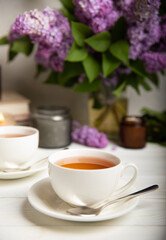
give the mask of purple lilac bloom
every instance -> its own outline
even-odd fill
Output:
[[[165,44],[166,42],[166,15],[164,15],[161,19],[160,27],[161,31],[161,37],[164,41],[165,39]]]
[[[33,43],[37,43],[38,47],[35,58],[37,62],[47,68],[51,68],[57,71],[62,71],[65,57],[66,57],[73,42],[72,34],[68,20],[59,11],[46,7],[44,10],[40,11],[36,9],[26,12],[22,15],[18,16],[11,28],[9,36],[9,41],[13,41],[20,38],[25,35],[28,35]]]
[[[162,54],[163,53],[151,52],[148,52],[144,53],[141,57],[141,58],[144,62],[146,69],[149,73],[154,73],[158,71],[162,71],[162,70],[166,69],[166,55]]]
[[[137,24],[137,26],[132,26],[128,28],[128,36],[130,44],[130,51],[129,55],[130,59],[134,59],[134,60],[138,57],[143,53],[147,51],[150,47],[159,41],[160,38],[159,17],[154,15],[153,17],[149,19],[144,21]]]
[[[129,75],[131,73],[131,69],[127,68],[125,65],[121,65],[116,69],[114,71],[109,77],[104,77],[103,74],[100,74],[101,82],[102,80],[100,95],[100,101],[102,104],[106,104],[108,105],[112,104],[115,100],[115,95],[113,93],[119,81],[119,76],[123,74]]]
[[[135,0],[135,15],[139,21],[142,21],[148,19],[154,15],[158,15],[158,11],[160,6],[160,0]]]
[[[122,15],[128,23],[133,24],[131,23],[135,23],[136,19],[136,17],[134,13],[135,5],[135,0],[120,0],[116,2],[115,3],[117,8],[118,8]]]
[[[78,77],[78,82],[81,83],[83,82],[86,76],[86,74],[84,73],[82,74]]]
[[[77,121],[73,120],[72,123],[73,128],[76,129],[74,128],[79,128],[80,127],[80,123]]]
[[[158,13],[159,8],[160,4],[160,0],[120,0],[116,2],[115,3],[116,7],[117,7],[126,20],[129,25],[134,24],[138,21],[140,21],[140,22],[153,16],[153,14],[157,15]]]
[[[150,47],[159,41],[160,37],[160,30],[158,12],[159,12],[160,0],[120,0],[117,4],[120,9],[122,14],[126,20],[128,25],[127,30],[127,34],[130,45],[130,49],[129,58],[134,60],[145,52],[149,50]]]
[[[156,45],[154,50],[158,52],[166,52],[166,15],[165,15],[163,16],[162,17],[160,23],[160,40],[158,45],[157,43],[157,47]]]
[[[131,73],[131,69],[130,69],[124,65],[122,65],[120,66],[114,70],[113,74],[112,75],[108,77],[104,77],[103,74],[100,74],[101,79],[103,84],[106,86],[110,86],[114,87],[118,84],[119,76],[119,75],[124,74],[130,75],[129,74]]]
[[[111,29],[114,25],[117,20],[120,16],[120,15],[119,11],[115,8],[114,3],[112,0],[74,0],[74,3],[76,7],[75,12],[75,14],[82,23],[86,24],[92,29],[94,33],[97,33]]]
[[[74,129],[72,133],[72,140],[79,143],[90,147],[103,148],[107,146],[108,144],[108,140],[105,134],[97,131],[97,129],[88,127],[88,126],[85,125],[79,128]]]
[[[112,146],[111,150],[113,151],[117,150],[117,146]]]

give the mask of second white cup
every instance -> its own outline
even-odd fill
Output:
[[[39,142],[39,131],[36,129],[31,127],[25,126],[4,126],[0,127],[0,169],[11,168],[15,168],[20,166],[26,163],[31,160],[31,158],[35,153],[37,150]]]

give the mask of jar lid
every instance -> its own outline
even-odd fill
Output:
[[[129,116],[124,116],[122,119],[122,120],[121,124],[124,125],[136,126],[145,125],[145,119],[143,117],[139,116],[131,115],[127,115]]]
[[[36,109],[35,113],[33,115],[34,119],[35,118],[50,119],[56,121],[58,121],[66,118],[70,116],[70,113],[69,108],[68,108],[64,106],[47,105],[46,106],[42,105],[44,106],[38,106]]]

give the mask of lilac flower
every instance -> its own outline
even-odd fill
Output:
[[[91,128],[85,125],[79,128],[74,129],[72,133],[72,140],[79,143],[87,146],[99,148],[103,148],[107,146],[108,142],[108,140],[105,134],[103,133],[98,132],[98,130],[94,128]]]
[[[112,0],[74,0],[74,4],[76,5],[75,14],[81,22],[86,24],[92,29],[94,33],[97,33],[111,29],[114,25],[117,20],[120,16],[120,12],[116,9]]]
[[[42,34],[47,30],[48,26],[48,18],[46,18],[36,9],[35,9],[28,12],[26,12],[22,15],[19,15],[16,19],[14,23],[11,28],[9,36],[9,41],[13,42],[15,40],[25,35],[28,35],[32,37],[32,39],[40,35],[44,35]],[[42,22],[43,24],[40,23]]]
[[[131,73],[131,69],[127,68],[125,65],[121,65],[116,69],[114,71],[109,77],[104,77],[103,74],[100,74],[101,82],[102,82],[99,96],[100,100],[100,102],[104,105],[111,105],[115,100],[115,95],[113,93],[119,81],[120,77],[120,75],[124,74],[129,75]]]
[[[73,122],[72,120],[72,125],[74,129],[77,128],[81,127],[80,126],[80,123],[79,122],[74,120]]]
[[[162,54],[163,53],[151,52],[148,52],[144,53],[141,57],[141,58],[144,62],[146,69],[149,73],[154,73],[158,71],[160,71],[166,69],[166,55]]]
[[[35,58],[37,62],[47,68],[51,68],[57,71],[62,71],[63,69],[64,60],[68,53],[72,44],[73,40],[71,31],[69,23],[67,19],[59,11],[46,7],[44,10],[40,11],[36,9],[28,12],[26,12],[22,15],[18,16],[16,20],[12,26],[9,37],[9,41],[13,41],[20,38],[25,35],[28,35],[33,43],[37,43],[38,47]]]
[[[157,43],[153,49],[158,52],[166,52],[166,15],[165,15],[163,16],[162,17],[160,23],[160,40],[158,44]]]
[[[130,23],[128,22],[129,25],[127,35],[128,33],[128,38],[131,46],[130,47],[130,52],[129,56],[131,59],[135,59],[145,52],[149,50],[150,47],[159,41],[160,35],[159,17],[158,16],[159,5],[160,1],[158,0],[155,1],[151,0],[136,0],[135,3],[134,7],[134,11],[133,11],[135,16],[131,22]],[[133,6],[133,0],[132,2],[132,8]],[[131,13],[128,14],[131,15]]]
[[[112,146],[111,150],[113,151],[117,150],[117,146]]]
[[[136,19],[136,17],[134,13],[135,7],[135,0],[118,0],[120,1],[116,1],[115,4],[117,8],[118,8],[121,13],[121,14],[129,24],[135,23]]]
[[[134,60],[138,57],[143,53],[147,51],[148,51],[149,48],[157,42],[159,41],[160,35],[159,20],[158,16],[153,16],[153,17],[143,22],[137,24],[137,26],[132,26],[128,28],[128,36],[130,44],[130,49],[129,58]]]
[[[148,19],[154,15],[158,15],[158,12],[160,4],[160,0],[120,0],[115,3],[116,5],[116,6],[124,17],[129,25],[134,24],[137,22],[141,22],[147,19]]]
[[[84,73],[82,74],[78,77],[78,82],[81,83],[83,82],[86,76],[86,74]]]
[[[122,65],[120,66],[114,70],[114,71],[111,76],[107,77],[104,77],[103,74],[100,74],[100,77],[102,82],[105,86],[115,88],[118,83],[119,79],[119,75],[123,74],[127,74],[127,75],[131,73],[131,69],[130,69],[124,65],[120,64]]]
[[[161,31],[161,37],[164,41],[165,40],[166,43],[166,15],[164,15],[161,19],[160,27]]]
[[[116,3],[116,5],[119,10],[126,20],[127,24],[127,36],[129,41],[130,47],[129,59],[134,59],[134,60],[140,56],[140,55],[149,50],[149,48],[159,41],[160,37],[160,30],[158,12],[159,12],[160,0],[121,0]]]
[[[135,15],[139,21],[142,21],[148,19],[154,15],[158,15],[158,11],[160,4],[160,0],[135,0]]]

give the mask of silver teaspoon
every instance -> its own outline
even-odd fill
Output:
[[[137,191],[122,197],[116,199],[111,201],[109,201],[103,205],[97,208],[93,208],[84,206],[80,207],[71,208],[67,210],[67,213],[74,215],[80,216],[81,215],[99,215],[102,210],[106,207],[112,204],[120,201],[123,200],[131,199],[151,191],[153,191],[159,188],[159,186],[157,185],[153,185],[151,186],[150,186],[141,190]]]

